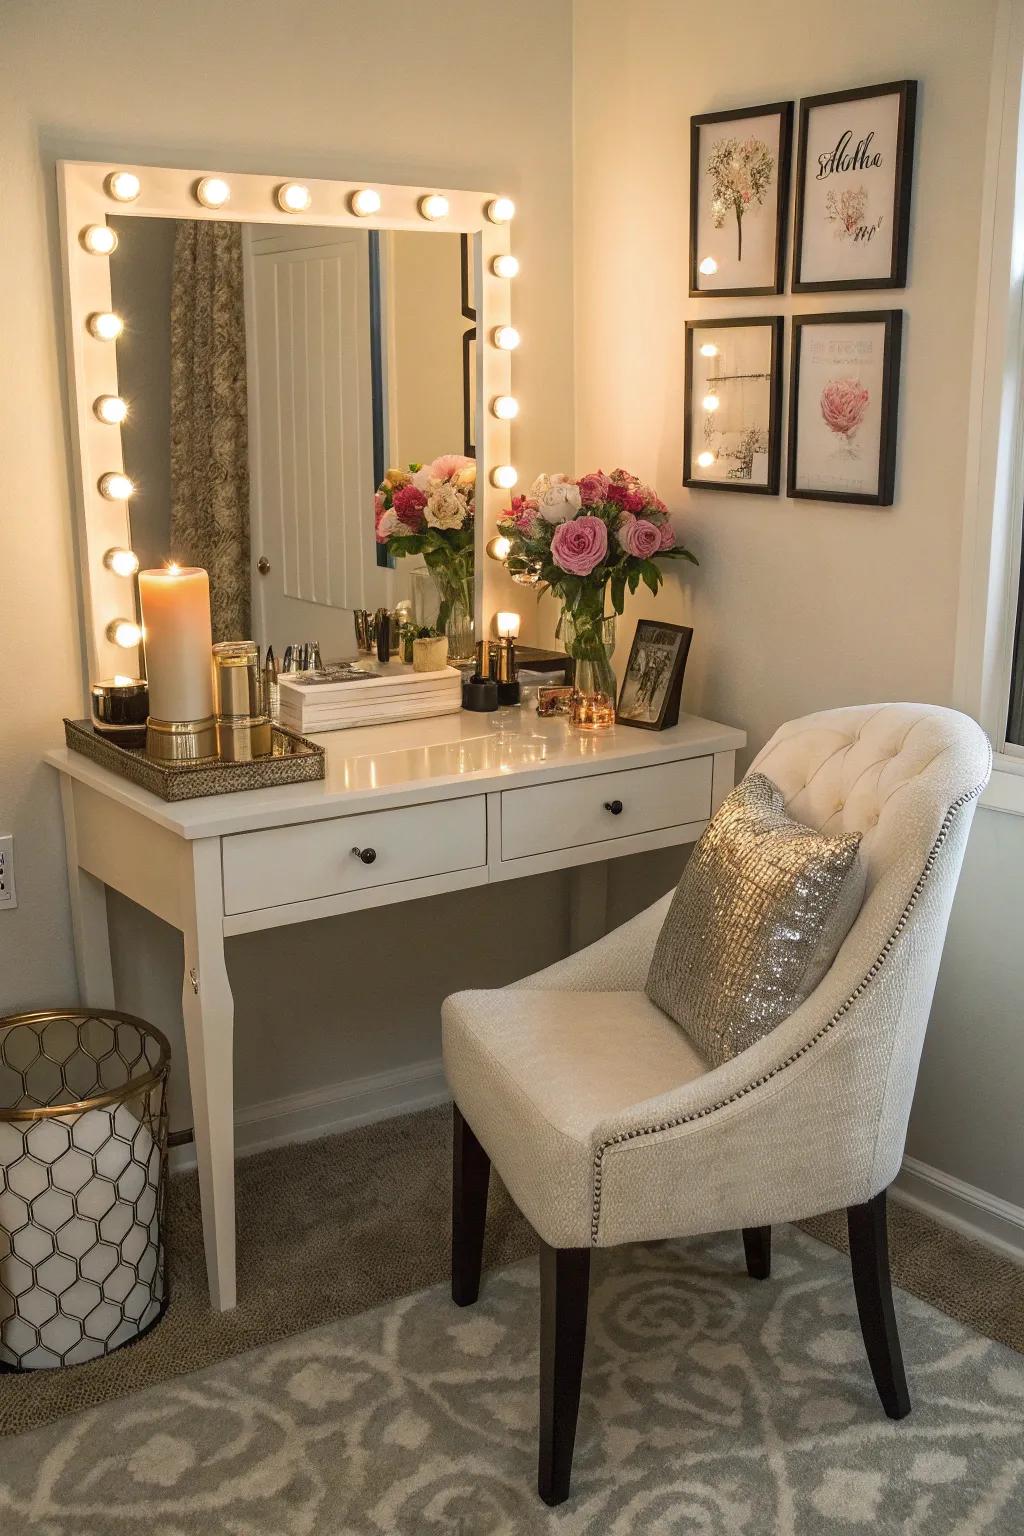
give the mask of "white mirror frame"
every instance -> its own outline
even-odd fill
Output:
[[[108,551],[131,548],[129,502],[107,499],[98,489],[104,474],[124,471],[121,425],[102,422],[94,410],[100,396],[118,396],[117,343],[97,339],[88,328],[91,315],[111,311],[110,255],[88,251],[82,236],[91,226],[105,226],[109,215],[192,219],[466,233],[476,235],[474,287],[478,318],[475,606],[478,629],[500,602],[498,585],[490,602],[485,587],[498,582],[503,571],[484,557],[485,534],[507,502],[509,492],[491,484],[492,467],[512,464],[510,423],[495,416],[490,406],[497,397],[511,394],[511,353],[495,345],[494,332],[511,321],[510,281],[493,273],[494,259],[510,251],[509,223],[492,221],[494,194],[486,192],[93,162],[60,162],[57,169],[64,267],[66,331],[83,602],[89,681],[121,674],[142,675],[138,647],[116,645],[107,631],[118,619],[138,623],[134,580],[107,567]],[[195,189],[209,176],[228,182],[231,196],[222,207],[210,209],[199,202]],[[285,211],[276,199],[280,190],[293,182],[309,190],[310,200],[303,212]],[[380,194],[381,209],[367,218],[352,211],[352,196],[366,189]],[[120,200],[109,188],[112,176],[136,176],[140,191],[131,201]],[[439,195],[448,201],[447,214],[429,217],[421,211],[423,199]]]

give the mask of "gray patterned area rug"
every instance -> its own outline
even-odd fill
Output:
[[[846,1257],[792,1227],[779,1230],[770,1281],[747,1279],[737,1236],[696,1239],[595,1254],[590,1323],[573,1490],[569,1503],[549,1512],[535,1494],[538,1286],[535,1260],[487,1275],[477,1307],[459,1312],[442,1285],[257,1350],[0,1444],[0,1531],[33,1536],[293,1536],[516,1536],[520,1533],[718,1536],[819,1536],[863,1532],[921,1536],[1007,1536],[1024,1531],[1024,1358],[901,1293],[897,1304],[916,1408],[907,1420],[893,1425],[882,1415],[864,1359]]]

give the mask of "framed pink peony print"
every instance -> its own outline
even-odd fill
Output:
[[[686,487],[777,495],[780,487],[781,437],[781,384],[783,321],[779,315],[744,318],[720,318],[686,322],[685,347],[683,482]]]
[[[786,235],[793,113],[793,101],[705,114],[691,118],[689,296],[768,295],[784,292]]]
[[[792,334],[787,492],[790,497],[889,507],[894,499],[902,310],[794,315]]]

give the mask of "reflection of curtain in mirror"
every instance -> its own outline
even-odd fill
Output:
[[[179,563],[203,566],[210,574],[213,641],[250,637],[250,537],[245,328],[241,225],[221,221],[181,221],[176,232],[171,305],[171,553]]]

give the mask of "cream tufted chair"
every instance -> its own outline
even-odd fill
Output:
[[[763,1040],[718,1068],[710,1069],[680,1030],[642,990],[670,895],[597,943],[508,989],[457,993],[443,1005],[443,1057],[455,1104],[452,1293],[459,1306],[477,1300],[490,1162],[541,1239],[541,1387],[539,1491],[551,1505],[567,1498],[581,1380],[591,1248],[742,1228],[748,1271],[758,1279],[769,1275],[771,1225],[847,1206],[856,1297],[868,1358],[885,1411],[896,1419],[910,1411],[889,1280],[884,1193],[900,1166],[922,1044],[953,895],[977,798],[988,780],[992,754],[977,724],[952,710],[910,703],[828,710],[782,726],[752,764],[781,787],[791,816],[818,829],[861,832],[867,883],[863,905],[828,974],[800,1007]]]

